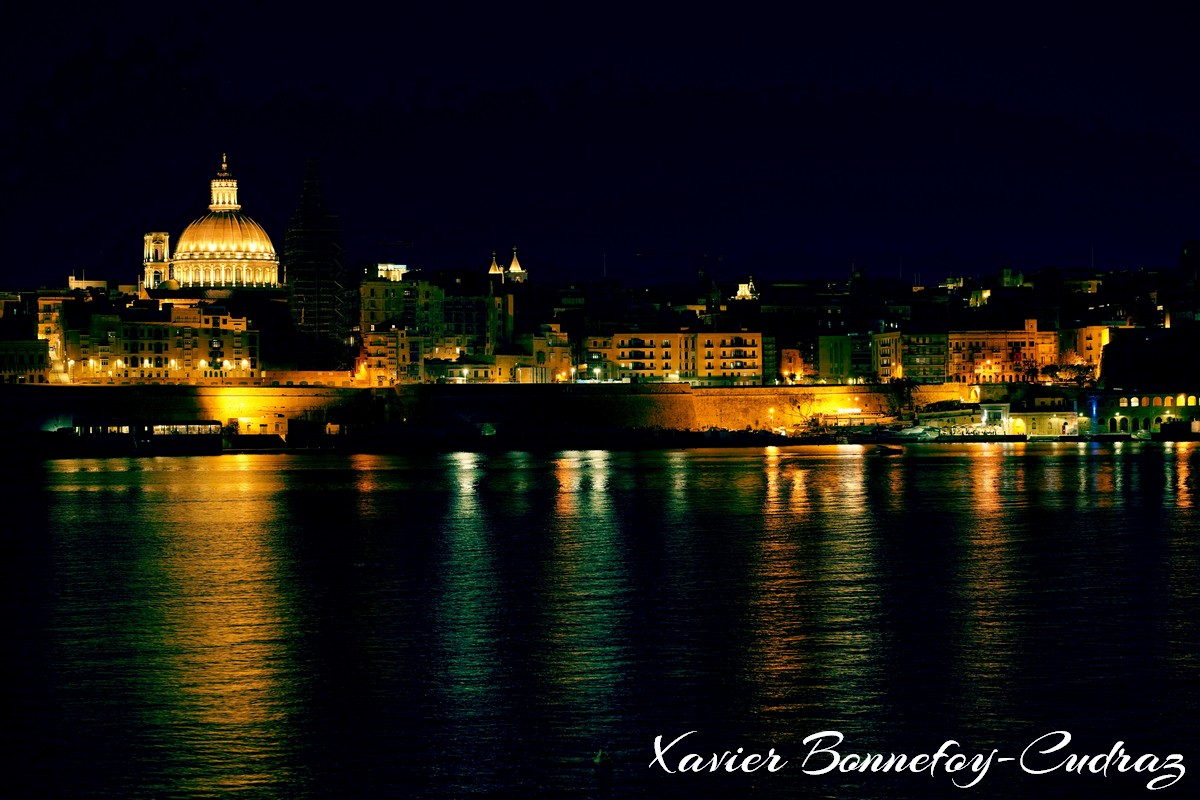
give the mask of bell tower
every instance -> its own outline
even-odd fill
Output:
[[[147,289],[154,289],[161,283],[172,278],[169,259],[169,234],[165,232],[152,232],[144,234],[144,263],[143,286]]]

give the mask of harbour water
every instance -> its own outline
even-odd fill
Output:
[[[7,706],[5,796],[146,798],[781,797],[1136,797],[1177,753],[1188,771],[1160,796],[1182,795],[1199,782],[1200,445],[1128,443],[914,445],[891,457],[861,446],[632,452],[466,453],[415,456],[273,455],[10,462],[3,483]],[[994,755],[986,772],[817,772],[832,759],[805,738],[838,730],[845,753],[931,754],[953,739],[952,753]],[[775,771],[672,774],[686,753],[770,753],[788,763]],[[1070,755],[1110,755],[1119,742],[1130,758],[1103,771],[1057,766]],[[1071,733],[1070,745],[1043,755],[1057,730]],[[596,769],[592,758],[603,748],[612,768]],[[654,749],[690,733],[657,760]]]

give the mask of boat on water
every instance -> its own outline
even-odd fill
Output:
[[[896,431],[892,431],[880,437],[882,441],[930,441],[938,438],[940,432],[937,428],[926,426],[915,425]]]

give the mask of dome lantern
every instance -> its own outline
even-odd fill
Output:
[[[236,211],[240,209],[237,199],[237,182],[228,170],[226,154],[222,154],[221,168],[216,177],[211,183],[211,201],[209,207],[211,211]]]

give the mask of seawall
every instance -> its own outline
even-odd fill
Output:
[[[272,433],[277,422],[336,423],[350,430],[440,429],[455,430],[484,426],[511,433],[556,430],[594,431],[651,428],[682,430],[794,428],[816,415],[856,408],[868,413],[890,414],[898,410],[896,396],[886,391],[866,391],[866,386],[806,386],[694,388],[686,384],[578,384],[421,385],[382,389],[357,389],[318,387],[69,386],[0,386],[0,411],[5,429],[10,432],[50,431],[91,421],[157,422],[203,420],[241,420],[242,427],[266,425]],[[922,387],[915,398],[919,404],[960,397],[960,387],[949,386]]]

